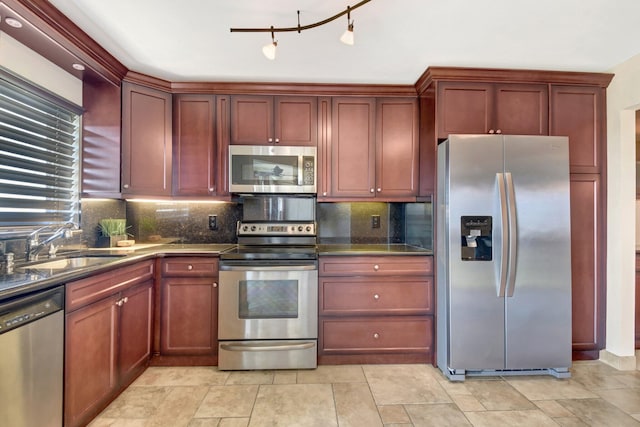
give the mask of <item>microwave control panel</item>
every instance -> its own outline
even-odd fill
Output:
[[[315,181],[315,164],[314,157],[310,156],[303,156],[303,185],[314,185]]]

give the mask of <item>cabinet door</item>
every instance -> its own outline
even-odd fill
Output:
[[[118,308],[116,304],[118,297],[106,298],[70,313],[66,315],[65,360],[65,426],[76,426],[83,425],[105,406],[117,387],[118,380],[116,366],[118,318]]]
[[[161,333],[161,355],[217,355],[217,278],[211,277],[171,277],[163,279],[162,288]]]
[[[122,293],[119,302],[120,319],[119,340],[119,375],[121,382],[127,383],[144,369],[151,356],[151,352],[153,321],[153,281],[149,280]]]
[[[217,155],[217,150],[215,138],[215,97],[208,95],[187,95],[181,94],[174,97],[174,116],[173,127],[174,133],[173,156],[173,194],[178,195],[203,196],[216,194],[216,179],[219,159]]]
[[[417,196],[418,187],[418,111],[416,99],[379,99],[377,103],[376,132],[376,196],[387,197]]]
[[[267,144],[273,141],[274,134],[273,129],[273,97],[267,96],[231,96],[231,144],[239,144],[250,145]]]
[[[275,131],[275,137],[274,142],[282,145],[303,146],[316,146],[317,142],[317,97],[301,97],[291,96],[289,97],[276,97],[274,101]]]
[[[495,116],[492,125],[497,133],[520,135],[549,135],[548,116],[548,92],[547,85],[521,84],[495,84],[494,107]]]
[[[332,106],[332,119],[331,154],[332,158],[331,169],[331,197],[347,197],[370,198],[375,196],[375,128],[374,124],[375,116],[375,98],[348,98],[338,97],[333,99]]]
[[[572,174],[570,183],[571,213],[571,248],[572,270],[572,330],[573,350],[591,352],[593,356],[597,358],[598,350],[604,348],[605,320],[605,299],[606,295],[605,284],[604,235],[604,209],[601,199],[601,184],[599,175]]]
[[[128,195],[171,195],[172,131],[172,115],[171,94],[137,85],[124,82],[122,86],[123,95],[122,116],[122,193]]]
[[[437,128],[437,138],[446,139],[449,134],[486,134],[492,127],[492,101],[493,85],[488,83],[462,82],[439,82],[437,93],[437,110],[436,114]]]
[[[604,136],[605,116],[605,98],[604,89],[599,87],[567,86],[552,85],[550,100],[550,135],[569,136],[570,173],[600,173],[602,169],[602,163],[605,158]]]
[[[93,79],[84,79],[83,84],[83,104],[84,112],[82,118],[82,197],[119,198],[121,189],[120,181],[121,177],[120,164],[118,160],[121,156],[121,98],[122,94],[120,88],[105,81],[100,81]]]

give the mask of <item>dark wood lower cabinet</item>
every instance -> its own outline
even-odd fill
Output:
[[[606,289],[605,285],[604,236],[605,220],[600,174],[572,174],[570,183],[571,213],[572,300],[572,334],[574,359],[598,359],[600,349],[604,349],[606,316],[605,307]]]
[[[153,296],[153,261],[148,261],[67,284],[66,299],[65,375],[64,426],[78,426],[85,425],[102,410],[144,370],[149,362],[152,338],[153,313],[152,308]]]
[[[432,258],[427,256],[328,256],[320,258],[319,275],[319,364],[382,363],[432,363],[434,351],[434,294],[432,272]]]
[[[209,257],[174,257],[163,260],[162,265],[159,354],[151,361],[155,365],[170,365],[174,364],[193,365],[217,365],[218,343],[217,339],[218,273],[218,259]]]

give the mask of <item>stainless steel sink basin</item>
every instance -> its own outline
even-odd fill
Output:
[[[17,268],[18,271],[35,270],[55,270],[55,271],[76,269],[105,264],[114,260],[115,259],[122,257],[122,255],[108,255],[106,256],[103,255],[99,256],[81,256],[47,260],[39,262],[34,262]]]

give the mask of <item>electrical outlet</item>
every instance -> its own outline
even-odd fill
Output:
[[[209,229],[214,231],[218,230],[217,215],[209,215],[208,217],[208,221]]]
[[[380,220],[380,215],[372,215],[371,218],[371,228],[380,228],[381,225]]]

